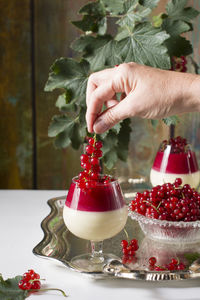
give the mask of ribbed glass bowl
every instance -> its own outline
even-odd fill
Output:
[[[193,243],[200,242],[200,221],[187,222],[179,221],[173,222],[175,221],[170,221],[154,219],[146,217],[133,211],[129,210],[129,215],[131,219],[138,221],[139,225],[146,236],[151,239],[157,240],[161,240],[162,242],[173,243]]]

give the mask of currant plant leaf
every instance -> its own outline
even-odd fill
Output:
[[[127,160],[129,145],[130,139],[130,135],[132,130],[131,125],[131,121],[128,117],[128,119],[126,119],[121,122],[121,126],[120,131],[118,135],[117,153],[118,158],[123,161],[125,161]]]
[[[120,54],[123,62],[128,62],[133,61],[154,67],[157,67],[165,69],[170,69],[170,58],[167,52],[167,48],[163,44],[164,41],[170,37],[165,31],[160,31],[159,29],[155,28],[148,22],[144,22],[144,23],[136,25],[133,33],[132,33],[127,37],[118,42],[115,51]],[[151,45],[151,47],[148,46]]]
[[[48,80],[45,86],[45,91],[52,91],[59,88],[65,89],[69,91],[71,93],[72,97],[78,97],[83,94],[85,94],[87,81],[89,74],[89,63],[85,60],[83,60],[79,62],[73,59],[69,58],[60,58],[55,61],[50,70],[50,72]]]
[[[164,118],[162,119],[164,123],[168,126],[172,125],[176,125],[179,121],[179,118],[176,116],[169,116],[171,117]]]
[[[147,7],[151,8],[151,9],[155,8],[158,4],[159,0],[139,0],[139,3],[144,6]]]
[[[180,0],[182,1],[176,0],[170,0],[166,6],[166,11],[171,20],[181,20],[190,23],[194,18],[198,16],[199,12],[195,9],[191,7],[185,7],[187,4],[188,0]]]
[[[170,37],[167,41],[166,39],[165,45],[167,46],[170,56],[176,56],[178,57],[182,55],[188,55],[192,53],[192,46],[189,40],[179,35],[181,35],[181,34],[189,31],[191,26],[187,23],[181,20],[173,20],[169,17],[168,17],[163,20],[162,27],[162,29],[166,31],[170,36]]]
[[[106,11],[104,5],[99,1],[95,1],[97,2],[90,2],[85,5],[79,10],[79,14],[83,14],[95,16],[99,17],[100,16],[104,16],[106,15]]]
[[[192,53],[193,52],[191,43],[185,38],[181,36],[174,36],[165,42],[165,46],[166,45],[168,49],[168,52],[171,56],[175,56],[179,57],[183,55],[184,56],[186,56]],[[178,44],[178,48],[177,46]]]
[[[151,10],[150,8],[147,8],[139,4],[139,0],[129,0],[124,2],[124,6],[123,15],[118,22],[116,23],[122,27],[125,26],[129,26],[127,27],[132,28],[134,27],[136,23],[141,21],[150,14]]]
[[[120,64],[122,61],[120,57],[120,55],[116,48],[117,44],[117,42],[113,40],[111,40],[108,42],[103,46],[97,49],[92,56],[87,56],[87,60],[89,61],[92,72],[100,70],[106,66],[115,66],[116,64]]]
[[[96,37],[89,35],[82,35],[81,37],[77,39],[72,43],[71,48],[76,51],[82,53],[85,58],[87,58],[87,56],[94,55],[94,51],[99,48],[102,47],[112,39],[112,37],[111,35],[107,35],[101,36],[97,35]]]
[[[22,276],[17,276],[13,278],[8,278],[10,279],[4,280],[1,275],[0,278],[0,299],[3,300],[23,300],[28,297],[28,291],[19,289],[18,284],[18,283],[22,278]]]
[[[109,130],[105,138],[104,137],[104,141],[102,149],[104,155],[111,150],[111,149],[116,147],[118,143],[118,137],[114,131],[113,130]],[[101,137],[103,136],[101,135],[100,135]]]
[[[112,14],[118,15],[122,13],[124,8],[124,0],[101,0],[104,5],[106,10]]]
[[[84,14],[82,20],[76,21],[72,21],[72,24],[79,28],[81,30],[85,32],[90,32],[90,31],[95,33],[97,32],[102,35],[106,33],[107,27],[106,11],[104,6],[101,1],[98,1],[94,2],[90,2],[81,8],[79,11],[80,14]]]
[[[53,117],[49,127],[48,130],[48,136],[50,137],[54,137],[56,136],[63,131],[65,131],[69,133],[72,129],[74,125],[75,121],[76,120],[72,119],[66,115],[57,115]]]
[[[150,121],[153,128],[156,129],[159,122],[158,120],[151,119]]]
[[[109,170],[113,168],[117,161],[118,160],[116,148],[113,148],[104,155],[104,163],[107,169],[109,169]]]
[[[61,112],[76,112],[77,110],[76,99],[71,100],[73,101],[68,102],[66,99],[66,94],[64,93],[65,94],[61,94],[58,98],[55,105],[57,106],[55,107],[58,107]]]

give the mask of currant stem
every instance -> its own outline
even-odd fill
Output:
[[[160,214],[159,210],[151,203],[149,201],[143,200],[143,202],[145,202],[149,204],[151,206]]]
[[[125,228],[123,229],[126,236],[127,241],[129,242],[129,237],[128,233]]]
[[[56,288],[48,288],[44,289],[31,289],[28,291],[33,292],[38,292],[43,291],[41,292],[48,291],[52,291],[50,290],[54,291],[58,291],[61,292],[64,297],[68,297],[64,291],[60,289]]]

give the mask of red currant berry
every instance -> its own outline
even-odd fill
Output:
[[[99,159],[96,157],[92,157],[90,162],[91,162],[92,165],[99,165]]]
[[[155,257],[150,257],[149,259],[149,263],[152,267],[153,266],[155,265],[157,261]]]
[[[128,241],[126,240],[122,240],[121,242],[121,246],[124,248],[126,248],[128,245]]]
[[[37,289],[37,290],[41,288],[41,282],[39,281],[34,281],[31,286],[31,289]]]
[[[95,157],[99,157],[97,158],[102,157],[102,151],[99,149],[95,150],[94,149],[94,153],[93,151]]]
[[[91,155],[93,153],[96,151],[93,146],[89,145],[87,145],[85,149],[87,153]]]
[[[86,163],[89,159],[88,155],[86,154],[82,154],[80,157],[80,161],[84,163]]]
[[[95,144],[96,149],[98,149],[102,148],[103,145],[101,141],[97,141]]]

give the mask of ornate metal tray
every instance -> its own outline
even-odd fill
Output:
[[[51,209],[50,214],[42,221],[41,226],[44,233],[44,237],[42,241],[34,247],[33,252],[37,256],[57,261],[63,264],[67,267],[73,270],[92,277],[96,279],[101,278],[120,278],[136,280],[158,281],[165,280],[180,280],[200,277],[200,260],[191,266],[185,271],[148,271],[148,258],[152,256],[159,257],[159,264],[163,264],[170,260],[173,257],[178,257],[181,261],[186,262],[185,253],[200,253],[200,243],[196,244],[184,244],[173,245],[151,240],[144,236],[137,222],[128,218],[127,224],[125,229],[131,239],[134,238],[138,239],[139,244],[139,248],[136,261],[127,265],[123,265],[120,259],[111,261],[110,263],[104,266],[102,270],[98,270],[95,272],[86,272],[83,270],[74,269],[73,265],[70,264],[70,261],[73,257],[90,251],[90,242],[76,237],[67,229],[63,221],[62,212],[65,201],[65,197],[61,197],[51,199],[47,202]],[[121,231],[118,235],[108,240],[104,240],[104,253],[112,253],[119,257],[122,257],[120,243],[122,239],[126,239],[126,235],[125,231]]]

